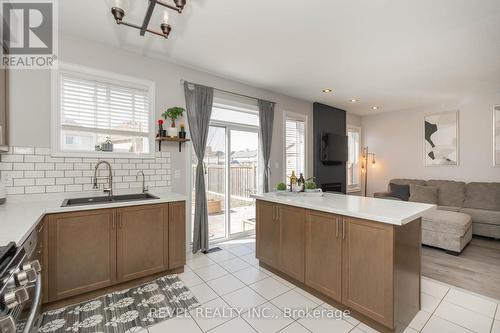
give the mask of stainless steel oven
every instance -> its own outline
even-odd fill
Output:
[[[41,270],[41,266],[39,262],[36,258],[37,254],[37,233],[35,230],[32,235],[27,239],[23,245],[16,247],[14,243],[10,243],[0,251],[0,333],[13,333],[17,332],[28,333],[36,332],[38,327],[40,317],[42,284]]]

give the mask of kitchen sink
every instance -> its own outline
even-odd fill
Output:
[[[88,205],[103,204],[117,202],[124,202],[146,200],[150,200],[159,199],[159,197],[152,195],[148,193],[140,193],[136,194],[116,195],[111,197],[109,196],[99,196],[93,197],[77,198],[65,199],[60,207],[79,206]]]

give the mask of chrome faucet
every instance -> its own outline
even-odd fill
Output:
[[[142,176],[142,193],[146,193],[148,192],[148,188],[145,184],[145,175],[143,171],[138,171],[137,176],[136,174],[136,179],[138,179],[141,174]]]
[[[97,173],[98,169],[101,164],[104,164],[108,166],[109,173],[108,178],[108,188],[104,188],[104,192],[106,192],[109,194],[109,198],[113,196],[113,179],[112,168],[110,163],[106,161],[101,161],[96,164],[94,172],[93,183],[93,187],[94,189],[98,189],[97,177]]]

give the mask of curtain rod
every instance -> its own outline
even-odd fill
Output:
[[[233,92],[221,89],[211,87],[213,88],[213,89],[218,91],[221,92],[234,95],[257,100],[261,100],[263,99],[251,96]],[[189,84],[196,84],[182,79],[180,81],[182,85],[183,84],[186,82]],[[276,102],[270,101],[268,102],[275,104],[276,104]]]

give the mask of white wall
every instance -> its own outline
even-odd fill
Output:
[[[271,158],[271,181],[273,185],[284,178],[282,151],[283,151],[283,112],[288,111],[309,115],[308,170],[313,170],[312,159],[313,154],[312,141],[312,103],[278,94],[163,61],[147,58],[140,55],[88,41],[67,36],[60,36],[59,49],[59,57],[62,61],[114,72],[154,81],[156,85],[156,118],[168,107],[185,105],[183,88],[180,81],[182,79],[230,91],[249,95],[276,102],[276,110]],[[12,71],[10,86],[10,145],[21,147],[32,147],[45,148],[50,147],[50,121],[51,99],[50,72],[45,70]],[[180,174],[172,179],[172,190],[176,192],[187,193],[187,180],[186,152],[178,153],[177,146],[173,145],[166,149],[171,153],[172,175],[177,170]]]
[[[442,179],[469,181],[500,181],[500,168],[493,166],[493,105],[500,105],[500,93],[478,95],[452,105],[444,105],[416,110],[412,110],[379,114],[362,117],[362,138],[363,144],[376,154],[376,168],[369,168],[368,192],[370,196],[374,192],[387,190],[388,181],[393,178]],[[459,166],[424,167],[423,152],[423,115],[453,110],[459,110]]]

